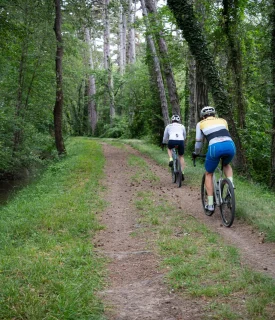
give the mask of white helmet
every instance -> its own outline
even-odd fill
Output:
[[[171,119],[172,123],[173,121],[180,122],[180,116],[178,115],[172,115]]]
[[[208,106],[204,106],[206,107],[203,107],[200,113],[201,118],[203,118],[203,117],[212,115],[214,116],[216,112],[214,107]]]

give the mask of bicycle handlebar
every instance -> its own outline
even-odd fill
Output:
[[[198,155],[193,152],[192,154],[193,162],[194,167],[196,167],[196,158],[198,157],[202,158],[206,158],[206,155],[200,154],[198,154]]]

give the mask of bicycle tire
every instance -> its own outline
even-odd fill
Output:
[[[182,176],[181,165],[179,160],[177,157],[176,162],[177,173],[176,177],[177,176],[176,178],[178,187],[180,188],[182,185]]]
[[[205,205],[206,205],[208,201],[207,194],[205,186],[205,173],[202,178],[201,189],[201,199],[204,212],[207,216],[212,216],[215,210],[214,211],[210,211],[205,209]]]
[[[172,181],[172,183],[176,183],[177,178],[176,173],[174,170],[174,163],[172,168],[171,166]]]
[[[233,186],[231,181],[227,178],[226,178],[222,180],[221,187],[221,193],[222,203],[220,207],[220,211],[223,225],[227,227],[231,227],[233,223],[235,216],[235,195]]]

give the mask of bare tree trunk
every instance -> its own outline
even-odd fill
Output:
[[[119,70],[121,75],[123,75],[125,71],[125,64],[124,55],[125,57],[124,51],[126,46],[124,41],[125,39],[125,34],[126,30],[124,25],[125,15],[124,10],[122,5],[120,5],[119,12],[119,53]]]
[[[168,92],[173,114],[181,114],[180,106],[179,101],[176,85],[172,68],[170,63],[168,51],[165,39],[162,31],[163,27],[157,18],[157,9],[154,0],[145,0],[146,7],[149,13],[151,13],[154,23],[157,23],[159,28],[161,31],[155,35],[158,42],[158,45],[161,59],[161,63],[163,67],[164,74],[166,81]]]
[[[108,74],[108,82],[107,84],[110,101],[110,123],[112,123],[115,115],[114,93],[113,90],[113,81],[112,66],[110,54],[110,36],[109,15],[108,8],[110,1],[111,0],[105,0],[104,9],[104,26],[105,24],[104,32],[104,67]]]
[[[157,84],[159,92],[162,112],[164,124],[165,126],[169,124],[169,117],[168,106],[166,97],[164,84],[161,72],[161,69],[159,60],[154,43],[152,36],[148,33],[147,36],[147,41],[153,58],[155,71],[157,80]],[[141,3],[143,14],[145,21],[147,32],[149,31],[149,27],[147,19],[147,12],[144,0],[141,0]]]
[[[97,116],[96,103],[94,98],[96,93],[96,88],[95,79],[94,75],[89,75],[88,78],[88,86],[87,90],[88,100],[88,113],[89,123],[92,131],[92,135],[96,134],[95,133],[97,122]],[[85,37],[89,48],[88,52],[89,56],[89,70],[93,70],[94,66],[93,65],[93,59],[91,45],[91,41],[90,32],[88,28],[85,28]]]
[[[62,65],[63,49],[62,40],[61,25],[62,21],[60,0],[55,0],[55,14],[56,12],[55,20],[54,29],[56,36],[57,44],[56,57],[55,62],[56,60],[56,100],[54,110],[54,119],[55,141],[57,150],[59,155],[66,153],[65,146],[63,141],[62,130],[62,116],[63,100],[62,77]]]
[[[110,0],[105,0],[104,5],[104,69],[107,70],[108,70],[108,61],[110,54],[110,42],[109,44],[110,38],[110,32],[109,19],[108,8]]]
[[[135,17],[135,12],[133,9],[133,5],[132,0],[128,0],[129,2],[129,8],[128,19],[129,23],[128,24],[129,28],[128,45],[128,58],[127,60],[129,64],[133,64],[134,63],[136,59],[135,42],[135,31],[134,27]]]
[[[272,79],[273,87],[271,100],[272,120],[272,125],[271,146],[271,173],[270,184],[272,188],[275,188],[275,0],[273,0],[273,11],[271,17],[272,21],[271,22],[272,26],[271,53],[271,65]]]
[[[188,126],[190,130],[195,129],[197,123],[200,119],[200,111],[203,107],[208,105],[208,92],[206,84],[204,80],[202,71],[198,62],[197,63],[192,55],[189,60],[189,87],[190,91],[189,106],[189,117]]]
[[[188,131],[190,130],[194,130],[196,126],[197,120],[197,107],[196,94],[197,90],[196,85],[196,62],[193,56],[191,54],[188,58],[188,72],[189,78],[188,76],[189,90],[189,102],[188,127]]]

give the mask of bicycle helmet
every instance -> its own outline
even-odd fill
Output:
[[[180,116],[178,115],[172,115],[171,120],[173,122],[180,122]]]
[[[216,112],[214,107],[208,106],[204,106],[206,107],[203,107],[200,113],[201,118],[205,117],[206,116],[214,116]]]

